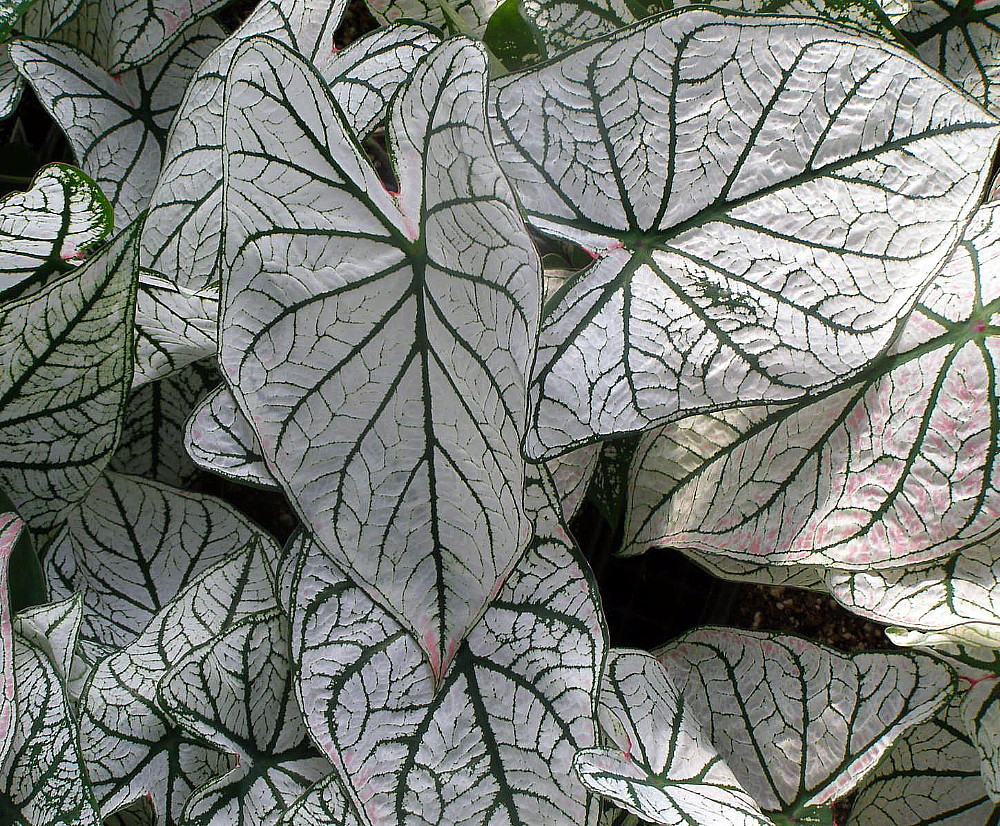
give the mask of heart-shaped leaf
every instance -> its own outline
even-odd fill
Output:
[[[543,458],[603,435],[637,430],[700,411],[757,402],[789,401],[854,376],[888,346],[921,289],[950,253],[981,194],[999,130],[994,119],[903,50],[810,20],[725,16],[705,9],[660,17],[576,50],[557,61],[494,82],[494,129],[500,157],[535,227],[594,251],[596,263],[568,283],[545,312],[532,391],[533,419],[526,445],[530,457]]]

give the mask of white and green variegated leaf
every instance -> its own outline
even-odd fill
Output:
[[[912,11],[912,4],[911,0],[879,0],[879,4],[889,19],[894,25],[898,25],[902,19]]]
[[[0,820],[12,826],[100,826],[100,820],[89,785],[76,735],[76,727],[62,680],[44,652],[29,641],[15,635],[13,642],[18,713],[10,749],[0,766]]]
[[[391,615],[374,604],[360,588],[348,581],[319,549],[304,547],[293,603],[293,651],[301,663],[298,690],[312,736],[334,762],[358,806],[373,823],[397,814],[404,822],[446,824],[489,822],[530,825],[546,823],[591,823],[596,811],[570,767],[576,749],[596,746],[595,698],[606,645],[598,599],[584,562],[564,535],[551,496],[534,484],[527,493],[538,531],[531,547],[467,637],[439,686],[417,642]]]
[[[543,319],[532,391],[532,423],[525,449],[539,459],[607,434],[639,430],[701,411],[731,406],[791,400],[843,381],[862,370],[888,346],[923,286],[949,255],[981,195],[998,130],[995,119],[903,50],[812,20],[724,15],[705,9],[667,15],[578,49],[552,63],[501,78],[493,84],[494,130],[500,159],[535,227],[594,251],[598,259],[558,294]]]
[[[119,435],[132,368],[132,314],[135,296],[134,273],[138,226],[121,233],[102,254],[75,271],[59,277],[31,295],[0,306],[0,483],[32,530],[40,535],[56,527],[69,509],[85,497],[111,457]]]
[[[595,443],[553,458],[546,463],[559,497],[564,518],[568,520],[572,518],[582,503],[601,456],[601,445]]]
[[[156,818],[148,798],[143,798],[135,803],[103,819],[103,826],[156,826]]]
[[[993,553],[1000,514],[1000,418],[987,412],[999,409],[1000,395],[995,377],[1000,323],[1000,207],[988,205],[978,211],[951,259],[925,292],[888,355],[858,381],[785,408],[775,408],[686,475],[669,496],[658,497],[646,483],[642,507],[629,529],[632,546],[671,545],[730,556],[741,561],[827,565],[859,574],[831,572],[833,594],[852,609],[885,622],[934,631],[974,622],[999,623]]]
[[[109,74],[85,54],[67,44],[21,39],[9,51],[20,72],[28,79],[42,103],[64,131],[80,168],[101,187],[114,209],[116,223],[121,227],[133,221],[147,206],[160,170],[168,129],[188,82],[200,63],[223,38],[223,29],[211,19],[186,32],[178,47],[144,67],[118,75]]]
[[[344,3],[320,4],[298,0],[268,0],[257,7],[247,21],[204,62],[190,83],[167,141],[163,167],[151,203],[140,246],[140,260],[144,273],[136,319],[140,334],[136,381],[148,381],[176,369],[188,361],[215,354],[218,313],[218,261],[221,216],[223,89],[232,57],[241,43],[252,36],[265,34],[281,41],[308,57],[329,85],[353,131],[364,136],[385,117],[389,99],[417,62],[440,38],[420,25],[400,24],[366,35],[341,52],[333,48],[333,37],[341,19]]]
[[[959,693],[937,716],[910,729],[897,742],[862,785],[852,807],[848,826],[996,826],[1000,823],[1000,808],[989,799],[980,774],[980,759],[964,728],[960,707],[963,700]]]
[[[931,657],[906,653],[862,653],[849,656],[795,637],[726,629],[698,629],[655,652],[689,711],[704,721],[709,738],[740,783],[764,810],[795,819],[814,807],[824,806],[850,792],[908,728],[932,716],[953,689],[954,672]]]
[[[994,114],[1000,113],[1000,7],[988,0],[914,0],[911,10],[898,24],[901,31],[916,48],[921,58],[979,101]]]
[[[652,823],[674,826],[702,822],[716,826],[766,826],[771,823],[739,782],[711,744],[700,719],[690,711],[672,685],[664,668],[651,654],[620,649],[610,653],[602,683],[599,716],[603,730],[611,742],[609,747],[580,750],[574,761],[575,770],[590,791],[614,801],[624,809]]]
[[[500,5],[500,0],[365,0],[366,5],[377,22],[383,25],[402,19],[408,18],[425,22],[443,31],[467,34],[477,38],[482,38],[489,19]]]
[[[135,389],[130,398],[119,446],[109,465],[111,470],[140,476],[175,486],[185,487],[194,479],[199,470],[185,450],[184,437],[186,421],[196,403],[218,384],[219,377],[213,363],[203,361],[190,364],[181,370],[158,381],[145,384]]]
[[[263,452],[253,427],[239,408],[235,398],[227,386],[223,384],[206,397],[192,412],[185,429],[184,446],[187,453],[197,465],[204,469],[241,483],[276,489],[281,488],[264,461]]]
[[[0,201],[0,299],[10,298],[28,289],[42,286],[53,276],[74,270],[84,254],[108,235],[112,228],[112,216],[110,206],[97,186],[77,169],[63,164],[50,164],[36,175],[29,190],[10,194]]]
[[[1000,803],[1000,691],[997,674],[973,681],[965,696],[965,701],[962,707],[962,718],[971,743],[978,751],[981,762],[981,774],[987,793],[993,802]]]
[[[278,821],[278,826],[367,826],[367,821],[362,821],[357,815],[347,797],[337,774],[331,774],[327,777],[316,783],[300,796]]]
[[[271,568],[277,551],[260,535],[241,550],[234,549],[221,561],[190,583],[151,620],[135,641],[100,661],[88,680],[80,706],[80,743],[102,816],[106,816],[148,794],[159,823],[175,823],[192,791],[232,768],[224,754],[176,726],[156,701],[156,686],[174,664],[188,652],[224,632],[249,615],[276,606]]]
[[[66,599],[28,608],[17,613],[13,620],[14,631],[23,639],[33,644],[47,656],[60,680],[68,687],[70,683],[83,613],[83,600],[81,594],[74,594]]]
[[[0,5],[0,40],[5,39],[10,33],[14,25],[35,0],[4,0]]]
[[[453,37],[431,52],[393,101],[388,137],[402,191],[386,192],[317,74],[281,45],[263,38],[243,46],[227,82],[225,278],[219,354],[220,368],[258,436],[267,464],[324,550],[413,632],[439,680],[463,638],[524,548],[530,530],[521,503],[525,464],[520,449],[540,299],[539,260],[489,142],[484,99],[486,60],[481,45]],[[337,318],[337,335],[317,334]]]
[[[320,756],[310,741],[293,693],[287,617],[276,607],[247,617],[176,663],[159,684],[159,702],[169,715],[187,731],[237,758],[235,767],[227,774],[194,791],[184,808],[184,824],[199,826],[271,826],[300,794],[334,769],[327,758]]]
[[[0,766],[4,763],[13,741],[17,717],[17,709],[14,654],[13,646],[14,634],[9,587],[9,562],[19,535],[25,526],[23,522],[14,512],[0,513]]]
[[[85,606],[82,638],[118,649],[131,643],[166,606],[201,573],[262,535],[261,531],[229,505],[206,495],[185,492],[141,477],[106,472],[48,547],[44,567],[52,596],[58,599],[82,590]]]

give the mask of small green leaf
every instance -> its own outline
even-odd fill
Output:
[[[509,70],[516,70],[525,67],[540,60],[540,53],[532,29],[520,15],[519,0],[505,0],[490,17],[483,36],[484,42],[490,50],[504,65]]]

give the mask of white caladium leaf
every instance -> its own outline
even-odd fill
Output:
[[[73,270],[87,251],[106,238],[111,231],[113,221],[110,206],[97,186],[77,169],[63,164],[50,164],[36,175],[29,190],[13,193],[0,200],[0,299],[10,298],[29,288],[41,286],[52,276]]]
[[[448,824],[487,822],[525,824],[591,822],[590,802],[570,767],[575,750],[595,746],[594,704],[606,643],[597,595],[584,562],[570,545],[548,494],[533,484],[527,494],[538,527],[535,541],[464,642],[439,686],[416,641],[391,615],[377,606],[316,548],[303,548],[292,619],[294,655],[300,662],[299,693],[311,734],[335,763],[367,821]]]
[[[595,443],[553,458],[546,463],[559,497],[564,518],[570,520],[581,505],[601,454],[601,445]]]
[[[119,435],[132,366],[132,313],[135,295],[134,273],[138,226],[121,233],[103,253],[74,272],[61,276],[30,296],[0,305],[0,484],[34,532],[45,533],[57,525],[67,510],[85,496],[109,460]]]
[[[81,168],[100,186],[113,206],[117,223],[122,227],[135,219],[147,206],[160,169],[167,132],[186,87],[196,68],[224,37],[223,29],[210,19],[187,31],[177,47],[143,68],[119,75],[109,74],[86,55],[69,45],[33,40],[20,40],[11,47],[10,56],[66,135]]]
[[[905,733],[863,784],[852,807],[848,826],[997,826],[1000,822],[1000,808],[989,800],[981,778],[979,757],[963,727],[960,708],[963,699],[960,693],[934,718],[916,726]]]
[[[383,188],[316,73],[281,45],[264,38],[244,45],[227,83],[224,310],[220,322],[219,367],[259,437],[265,460],[318,542],[361,585],[412,630],[440,680],[459,644],[524,548],[530,530],[521,505],[524,465],[520,450],[541,288],[538,258],[489,143],[484,100],[486,61],[481,45],[453,37],[433,51],[394,100],[388,135],[402,192],[394,196]],[[336,336],[317,335],[318,319],[339,319]]]
[[[231,769],[224,755],[176,727],[156,701],[156,687],[172,666],[189,651],[223,633],[248,615],[276,606],[271,568],[277,550],[261,535],[241,550],[232,549],[228,556],[188,585],[154,617],[136,640],[99,663],[89,679],[82,697],[79,728],[81,746],[102,816],[106,816],[148,794],[159,823],[170,823],[178,821],[183,805],[193,790]]]
[[[385,117],[388,101],[419,60],[440,38],[421,25],[401,24],[366,35],[340,52],[333,45],[333,36],[340,23],[345,3],[319,4],[302,0],[267,0],[259,5],[241,28],[209,56],[192,79],[168,139],[162,172],[153,195],[140,246],[140,262],[145,271],[136,315],[140,336],[136,369],[138,381],[149,381],[195,359],[215,354],[218,316],[217,261],[221,223],[223,89],[234,52],[249,37],[265,34],[283,42],[309,59],[324,77],[355,133],[366,134]]]
[[[315,784],[295,801],[293,805],[284,813],[278,822],[278,826],[368,826],[358,816],[349,802],[339,778],[336,774],[332,774]]]
[[[708,10],[693,10],[659,18],[574,51],[560,60],[502,78],[492,85],[498,154],[535,226],[596,252],[597,261],[567,285],[544,316],[532,393],[533,423],[525,446],[530,456],[540,459],[609,433],[639,430],[706,409],[794,399],[855,375],[888,346],[920,290],[948,256],[981,194],[999,129],[992,117],[904,51],[815,21],[781,18],[724,16]]]
[[[75,594],[65,599],[29,608],[17,613],[13,620],[13,627],[16,633],[45,653],[60,680],[69,687],[83,613],[83,600],[81,594]]]
[[[443,31],[455,31],[481,38],[491,16],[500,5],[500,0],[364,0],[376,21],[384,25],[403,18],[410,18],[423,21]]]
[[[320,756],[308,737],[292,688],[287,617],[277,608],[253,614],[181,659],[159,683],[159,703],[184,729],[225,752],[236,754],[236,766],[227,774],[195,791],[184,808],[184,824],[201,826],[270,826],[301,793],[334,770],[328,759]]]
[[[1000,508],[1000,472],[994,460],[1000,449],[1000,424],[975,412],[995,409],[1000,394],[994,378],[1000,315],[1000,207],[987,205],[976,213],[956,251],[922,297],[890,353],[857,382],[785,408],[775,408],[685,477],[668,498],[644,494],[644,507],[630,527],[632,546],[673,545],[724,554],[746,561],[828,565],[860,574],[831,573],[833,593],[853,610],[886,622],[935,630],[973,621],[1000,623],[991,590],[997,586],[991,569]]]
[[[213,363],[196,362],[159,381],[149,383],[135,389],[130,398],[119,446],[109,465],[110,470],[136,475],[184,488],[197,476],[198,469],[184,448],[184,432],[187,418],[193,406],[218,384],[219,377]]]
[[[79,508],[73,512],[46,552],[44,566],[52,597],[60,598],[82,590],[86,607],[81,634],[83,638],[119,649],[133,641],[162,609],[204,570],[223,560],[262,534],[260,530],[227,504],[206,495],[189,493],[139,477],[108,472],[98,480]]]
[[[688,823],[710,823],[714,826],[769,826],[771,822],[742,787],[711,744],[701,722],[670,683],[666,671],[652,655],[639,651],[615,650],[609,656],[602,685],[599,715],[603,729],[614,747],[580,750],[574,760],[575,769],[588,789],[609,799],[648,822],[673,826]]]
[[[966,693],[962,709],[962,718],[971,743],[978,751],[981,761],[981,774],[988,796],[996,803],[1000,803],[1000,685],[996,674],[973,681],[971,687]]]
[[[23,638],[15,635],[13,643],[18,711],[11,746],[5,760],[0,761],[0,817],[14,826],[101,826],[76,737],[76,725],[60,676],[43,651]]]
[[[221,385],[206,397],[192,412],[185,429],[184,442],[185,450],[195,463],[204,469],[241,483],[267,488],[281,488],[264,461],[262,448],[251,424],[240,410],[232,393],[226,385]]]
[[[995,3],[982,0],[916,0],[908,14],[899,21],[899,28],[916,48],[921,58],[978,100],[991,112],[1000,115],[1000,16],[1000,7]]]
[[[19,535],[24,527],[24,523],[14,512],[0,513],[0,766],[2,766],[13,742],[15,722],[17,717],[17,706],[15,686],[12,613],[9,590],[9,561]]]
[[[711,741],[741,784],[765,811],[796,818],[806,808],[826,805],[850,792],[906,729],[932,716],[953,689],[954,672],[932,657],[908,653],[862,653],[849,656],[795,637],[725,629],[698,629],[655,652],[690,711],[704,721]]]

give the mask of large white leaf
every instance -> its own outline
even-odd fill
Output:
[[[13,741],[15,722],[17,718],[17,706],[15,686],[12,613],[9,590],[9,562],[19,534],[24,527],[22,520],[13,512],[0,514],[0,765],[3,764]]]
[[[1000,690],[998,690],[998,675],[992,674],[977,680],[970,680],[971,685],[966,694],[962,709],[962,716],[965,729],[973,746],[977,749],[981,762],[981,774],[987,793],[993,802],[1000,803]]]
[[[853,805],[848,826],[995,826],[1000,823],[1000,809],[989,800],[979,772],[979,758],[964,729],[960,709],[962,696],[958,695],[936,717],[916,726],[905,733],[863,784]]]
[[[132,366],[132,311],[135,303],[134,268],[138,226],[120,234],[105,252],[79,269],[54,280],[39,291],[0,307],[0,484],[34,532],[43,533],[56,526],[66,511],[88,493],[110,458],[118,438]]]
[[[279,826],[369,826],[359,819],[352,807],[336,774],[332,774],[318,782],[297,799],[293,805],[284,813],[279,822]]]
[[[946,701],[955,677],[949,668],[929,657],[907,653],[864,653],[847,656],[795,637],[722,629],[698,629],[655,652],[690,711],[704,721],[710,739],[742,786],[766,812],[778,812],[792,818],[810,807],[826,805],[850,792],[905,730],[931,716]]]
[[[83,613],[82,594],[75,594],[65,599],[32,607],[16,613],[13,620],[13,628],[20,637],[34,645],[43,652],[51,663],[58,677],[69,688]]]
[[[78,170],[64,164],[52,164],[42,169],[35,177],[29,191],[12,193],[0,201],[0,298],[9,298],[28,288],[41,286],[52,276],[73,270],[86,251],[105,238],[111,232],[112,220],[110,206],[96,185]]]
[[[271,567],[276,550],[259,537],[241,550],[234,549],[224,560],[201,574],[158,613],[135,641],[100,662],[88,680],[80,705],[80,744],[103,817],[147,795],[160,823],[176,822],[191,791],[231,768],[224,755],[176,727],[156,701],[156,687],[172,665],[188,652],[224,632],[250,614],[275,607]]]
[[[588,789],[613,800],[620,806],[647,821],[670,826],[701,822],[715,826],[768,826],[771,822],[739,783],[710,742],[700,719],[686,706],[658,661],[648,653],[619,649],[609,655],[601,690],[600,720],[604,730],[614,747],[581,750],[573,761],[577,772]]]
[[[981,194],[998,133],[995,119],[904,51],[813,21],[752,16],[730,18],[708,10],[693,10],[658,18],[574,51],[558,61],[499,79],[493,86],[497,151],[534,225],[595,252],[597,261],[565,286],[544,317],[532,393],[533,422],[525,448],[538,459],[605,434],[637,430],[699,411],[758,402],[787,401],[835,384],[860,371],[889,344],[922,287],[950,253]]]
[[[294,695],[290,672],[288,622],[283,613],[276,608],[249,616],[178,661],[158,685],[160,706],[187,731],[237,758],[233,770],[193,792],[184,809],[184,823],[194,826],[271,826],[289,805],[314,782],[329,774],[333,768],[310,742]]]
[[[60,599],[80,590],[84,594],[85,606],[82,637],[118,649],[132,642],[161,610],[202,571],[216,564],[262,534],[260,530],[229,505],[206,495],[189,493],[139,477],[107,472],[94,486],[46,551],[44,566],[52,597]]]
[[[439,680],[461,641],[524,548],[529,529],[521,504],[525,465],[520,452],[526,409],[526,375],[532,361],[540,298],[539,262],[488,140],[484,100],[486,60],[480,45],[455,37],[431,52],[393,102],[389,137],[401,192],[387,193],[351,135],[336,104],[314,72],[283,46],[263,38],[244,45],[227,84],[225,277],[219,367],[258,435],[267,464],[320,544],[360,584],[413,631]]]
[[[590,802],[570,767],[575,750],[595,746],[595,697],[606,644],[597,594],[584,564],[563,533],[553,504],[536,501],[546,495],[533,486],[530,491],[532,505],[537,508],[537,539],[462,645],[439,686],[417,643],[396,620],[345,578],[319,549],[302,547],[303,562],[295,589],[292,645],[301,664],[299,691],[309,731],[337,766],[358,809],[372,823],[447,824],[495,822],[533,826],[546,823],[590,824]]]
[[[110,74],[72,46],[35,40],[20,40],[11,47],[10,56],[66,135],[80,167],[100,186],[112,204],[119,227],[132,222],[147,206],[160,170],[168,128],[186,87],[196,68],[223,38],[223,29],[210,19],[187,31],[177,48],[140,69],[117,75]]]

